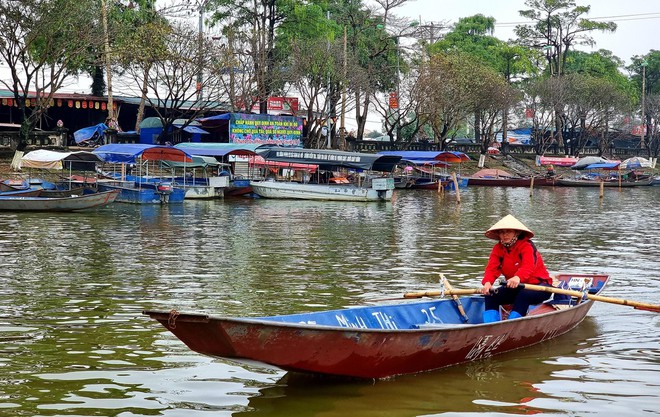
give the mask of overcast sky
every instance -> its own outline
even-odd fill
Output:
[[[660,0],[576,0],[576,4],[582,6],[591,5],[590,13],[585,17],[599,21],[612,21],[619,25],[615,33],[606,33],[594,32],[593,37],[597,42],[593,49],[581,49],[590,52],[605,48],[629,64],[631,56],[647,54],[651,49],[660,50]],[[395,14],[417,20],[421,19],[422,23],[435,22],[443,22],[456,23],[459,18],[482,14],[496,19],[495,37],[505,40],[514,38],[513,29],[516,24],[527,23],[520,15],[519,10],[527,9],[524,0],[410,0],[407,4],[395,10]]]

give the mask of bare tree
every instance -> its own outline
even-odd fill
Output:
[[[227,65],[216,42],[204,38],[200,44],[197,32],[180,25],[174,25],[169,32],[164,33],[162,48],[151,49],[148,57],[134,63],[127,72],[134,80],[136,85],[145,87],[149,94],[144,95],[147,101],[157,113],[163,125],[163,131],[158,140],[159,143],[165,143],[175,120],[180,119],[187,120],[179,128],[184,128],[195,119],[220,106],[220,98],[226,96],[221,74]],[[199,96],[198,74],[204,74],[203,85],[204,97]],[[199,52],[200,47],[205,53]]]
[[[72,76],[78,74],[87,60],[90,46],[99,42],[99,37],[95,35],[96,20],[88,2],[81,2],[74,0],[0,0],[0,57],[8,65],[11,75],[10,79],[0,79],[0,83],[13,92],[15,102],[20,111],[22,122],[19,142],[12,146],[22,151],[29,134],[46,113],[52,103],[54,95]]]

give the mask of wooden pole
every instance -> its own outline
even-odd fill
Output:
[[[453,293],[451,296],[457,308],[463,319],[466,324],[469,320],[469,317],[468,317],[458,296]],[[440,274],[440,278],[445,290],[453,291],[453,288],[449,282],[445,277],[444,274]]]
[[[458,184],[457,177],[455,172],[452,172],[452,177],[455,189],[457,203],[461,203],[460,193]]]
[[[530,197],[534,196],[533,195],[534,183],[534,177],[532,176],[530,183]]]
[[[604,196],[604,182],[601,178],[600,187],[600,192],[599,197],[601,200]]]

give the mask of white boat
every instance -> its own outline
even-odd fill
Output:
[[[256,151],[267,161],[273,161],[285,164],[292,164],[313,166],[316,171],[316,179],[306,175],[294,182],[288,178],[284,181],[270,179],[250,182],[253,192],[263,198],[346,201],[386,201],[391,200],[395,186],[393,177],[369,177],[364,171],[379,171],[383,173],[391,173],[401,157],[397,156],[347,152],[331,150],[273,147],[266,147]],[[352,170],[359,182],[350,182],[345,178],[329,178],[321,176],[321,172],[333,173],[339,170]],[[285,165],[279,169],[286,170]]]
[[[386,201],[391,200],[393,194],[394,184],[394,178],[380,178],[371,180],[371,187],[359,186],[355,184],[321,184],[303,183],[288,181],[277,181],[273,180],[257,181],[251,181],[250,184],[254,193],[264,198],[294,199],[317,200],[352,201]]]

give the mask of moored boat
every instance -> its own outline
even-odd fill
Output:
[[[267,179],[263,181],[251,181],[250,184],[254,193],[265,198],[348,201],[388,201],[392,198],[394,187],[394,179],[390,177],[376,177],[368,175],[364,171],[379,171],[383,173],[391,173],[402,157],[383,155],[328,150],[275,147],[266,147],[257,151],[265,160],[283,163],[277,170],[286,170],[286,164],[301,164],[311,166],[318,170],[316,174],[316,179],[307,176],[301,181]],[[356,181],[350,181],[345,177],[341,177],[341,181],[333,182],[336,177],[335,172],[341,170],[351,170],[355,173]],[[328,174],[327,178],[321,176],[321,171]]]
[[[163,204],[182,203],[185,197],[185,190],[174,185],[174,178],[169,179],[158,176],[159,177],[149,176],[149,161],[167,161],[192,163],[192,157],[180,149],[167,146],[140,144],[110,144],[100,146],[92,152],[105,162],[122,165],[121,173],[111,172],[103,174],[110,180],[97,182],[99,190],[118,190],[119,194],[117,198],[118,202],[141,204]],[[135,165],[138,169],[138,175],[127,175],[129,165]],[[143,164],[145,170],[142,172]]]
[[[534,307],[525,317],[491,323],[483,323],[484,297],[479,295],[459,298],[461,303],[448,299],[408,302],[288,315],[261,317],[225,317],[202,314],[187,314],[174,311],[144,311],[145,314],[158,321],[194,351],[211,356],[258,361],[296,372],[359,378],[382,378],[437,369],[484,358],[539,343],[570,331],[583,320],[593,303],[588,297],[556,299]],[[609,277],[601,274],[561,274],[556,277],[558,282],[572,288],[579,287],[587,294],[599,294],[606,285]]]
[[[38,189],[27,188],[25,189],[20,189],[8,191],[0,191],[0,196],[5,197],[36,197],[41,194],[42,190]]]
[[[560,178],[556,180],[556,184],[560,186],[575,187],[626,187],[624,188],[642,186],[648,186],[653,184],[653,179],[645,179],[636,181],[611,179],[606,180],[594,179],[572,178]]]
[[[51,198],[45,197],[8,197],[0,196],[0,210],[5,211],[33,211],[62,212],[84,210],[107,205],[114,202],[120,191],[111,191],[64,197],[55,197]]]
[[[493,186],[516,187],[530,187],[533,179],[534,186],[550,186],[555,185],[556,178],[543,176],[527,177],[516,176],[504,171],[497,169],[483,169],[468,177],[469,186]]]

